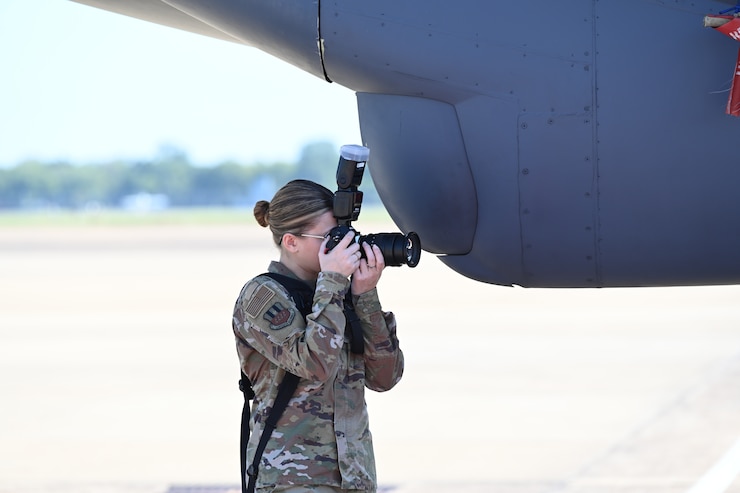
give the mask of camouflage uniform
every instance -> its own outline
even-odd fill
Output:
[[[264,425],[286,370],[300,376],[298,387],[274,431],[262,457],[256,489],[270,491],[275,485],[323,485],[350,490],[376,491],[376,477],[371,435],[364,395],[364,386],[376,391],[389,390],[401,379],[404,360],[397,341],[395,319],[392,313],[382,312],[376,289],[352,298],[362,325],[365,348],[363,355],[352,354],[345,336],[344,296],[349,287],[349,280],[338,273],[321,271],[316,282],[312,312],[304,319],[283,286],[267,276],[257,276],[244,286],[236,302],[233,317],[233,325],[241,367],[252,383],[256,396],[252,405],[251,433],[247,453],[247,464],[251,462]],[[283,264],[272,262],[268,271],[295,277]]]

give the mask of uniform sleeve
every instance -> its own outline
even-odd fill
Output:
[[[396,333],[396,323],[395,316],[390,312],[382,312],[376,288],[353,299],[356,312],[362,324],[365,347],[364,353],[366,376],[366,386],[372,390],[381,392],[392,389],[402,377],[404,366],[404,359]]]
[[[336,371],[344,336],[344,317],[342,309],[342,298],[350,282],[340,274],[323,272],[319,274],[311,312],[305,320],[283,286],[268,277],[258,276],[245,286],[238,300],[234,315],[236,330],[246,343],[270,361],[285,370],[307,379],[325,381]]]

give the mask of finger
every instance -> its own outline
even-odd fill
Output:
[[[354,240],[354,232],[349,231],[343,238],[330,249],[328,246],[328,242],[332,241],[332,237],[329,236],[324,239],[323,244],[323,250],[326,255],[331,251],[342,251],[347,250],[348,246],[350,249],[351,247],[350,243]]]
[[[353,242],[346,247],[345,251],[348,255],[356,257],[359,260],[362,256],[361,252],[360,251],[360,247],[357,243]]]
[[[367,242],[363,242],[362,247],[365,253],[367,259],[367,263],[368,267],[375,267],[376,263],[375,253],[372,248]]]
[[[377,245],[372,245],[372,250],[374,255],[375,263],[376,267],[379,269],[383,269],[385,266],[385,260],[382,254],[382,252],[379,246]]]
[[[342,248],[347,248],[354,239],[355,235],[354,231],[349,231],[340,241],[338,245],[342,245]]]

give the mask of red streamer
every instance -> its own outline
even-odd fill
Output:
[[[733,77],[726,113],[733,116],[740,116],[740,50],[734,69]],[[732,16],[714,16],[731,19],[730,21],[714,29],[739,42],[740,42],[740,18]]]

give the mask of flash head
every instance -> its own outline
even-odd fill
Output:
[[[369,148],[364,146],[351,144],[352,145],[345,145],[341,146],[340,151],[340,156],[347,160],[359,162],[367,162],[369,155]]]
[[[363,193],[357,189],[361,183],[369,153],[369,148],[358,145],[343,145],[340,150],[340,155],[336,178],[338,189],[335,193],[333,212],[340,224],[348,225],[358,219],[362,204]]]

